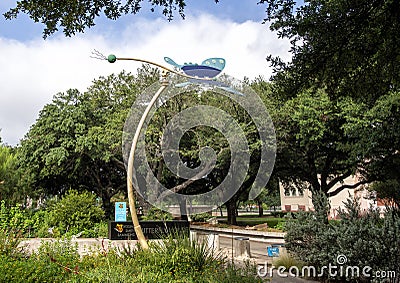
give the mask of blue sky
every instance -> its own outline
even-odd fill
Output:
[[[186,19],[187,20],[205,13],[210,14],[222,19],[228,19],[233,20],[238,23],[241,23],[249,20],[261,23],[265,15],[265,10],[263,5],[258,5],[256,0],[222,0],[217,4],[212,0],[189,0],[185,9],[187,14]],[[1,27],[0,32],[1,37],[23,41],[31,40],[41,36],[44,25],[40,23],[34,23],[26,14],[20,14],[17,19],[11,20],[6,20],[1,16],[0,23]],[[155,19],[159,17],[163,18],[160,8],[153,12],[150,11],[151,5],[146,1],[144,1],[140,12],[136,15],[125,15],[116,21],[107,20],[103,15],[96,20],[96,26],[92,28],[93,32],[100,32],[105,29],[109,30],[111,29],[116,32],[120,31],[125,25],[139,17],[143,17],[149,19]],[[2,0],[0,3],[0,13],[2,14],[8,11],[11,7],[15,7],[15,0]],[[176,13],[173,21],[185,21]]]
[[[25,15],[21,14],[17,19],[9,21],[0,16],[0,63],[2,76],[0,76],[0,135],[5,143],[12,145],[18,144],[38,117],[39,112],[46,103],[50,103],[53,95],[71,88],[76,88],[83,92],[91,83],[96,78],[125,70],[133,72],[141,65],[130,63],[109,64],[89,57],[94,48],[106,54],[113,53],[118,56],[143,58],[163,64],[163,56],[169,56],[178,63],[189,62],[200,62],[209,57],[223,57],[227,60],[226,73],[238,78],[264,76],[267,80],[272,73],[265,58],[270,54],[289,60],[289,43],[284,40],[279,40],[275,34],[271,32],[266,24],[261,24],[265,15],[265,7],[257,4],[258,0],[222,0],[217,4],[212,0],[188,0],[186,10],[186,17],[184,21],[176,14],[173,22],[168,22],[161,14],[161,9],[150,13],[150,7],[145,0],[141,13],[134,15],[127,15],[115,21],[106,20],[104,16],[96,20],[96,26],[81,34],[66,39],[61,31],[43,41],[42,36],[43,25],[32,21]],[[15,5],[15,0],[0,0],[0,9],[1,15]]]

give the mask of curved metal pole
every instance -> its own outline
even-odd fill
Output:
[[[128,192],[129,208],[131,212],[132,221],[134,226],[134,229],[140,244],[143,249],[149,249],[148,244],[141,228],[136,211],[135,202],[135,197],[133,191],[133,185],[132,181],[133,175],[133,171],[134,155],[141,130],[146,119],[152,107],[158,98],[168,85],[167,76],[169,71],[170,72],[189,79],[194,79],[208,81],[214,80],[210,78],[200,78],[187,75],[181,72],[178,72],[157,63],[142,59],[134,58],[118,58],[111,54],[108,59],[109,63],[113,63],[117,60],[123,60],[136,61],[151,64],[156,66],[164,70],[161,81],[161,87],[155,94],[151,100],[149,104],[145,110],[137,127],[132,143],[129,157],[128,161],[127,178],[127,188]],[[110,60],[111,55],[112,57]]]
[[[129,206],[134,227],[134,229],[140,244],[143,249],[148,249],[148,245],[140,225],[136,211],[135,202],[135,197],[133,191],[133,183],[132,185],[133,171],[134,155],[141,130],[148,115],[152,107],[158,98],[168,85],[167,77],[167,73],[165,71],[162,75],[161,86],[159,90],[155,94],[148,105],[143,114],[140,120],[135,133],[132,143],[129,157],[128,162],[127,182],[128,194]]]

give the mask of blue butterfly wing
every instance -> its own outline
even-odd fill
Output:
[[[226,63],[225,59],[221,58],[211,58],[204,60],[201,65],[211,67],[217,69],[221,71],[224,69]]]

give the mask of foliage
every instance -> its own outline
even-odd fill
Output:
[[[342,183],[346,178],[355,174],[363,165],[363,160],[356,153],[359,139],[343,130],[352,123],[346,118],[349,112],[358,108],[357,104],[349,99],[332,100],[324,89],[308,89],[289,99],[271,97],[279,106],[271,110],[277,134],[277,155],[274,173],[286,190],[296,189],[300,191],[308,188],[315,192],[321,191],[332,196],[337,194],[346,188],[355,188],[368,180],[360,180],[351,185]]]
[[[277,267],[278,268],[282,266],[285,267],[285,271],[287,271],[292,267],[297,267],[300,271],[304,264],[291,255],[289,254],[291,253],[283,252],[285,253],[280,253],[279,257],[273,260],[273,265]]]
[[[286,0],[282,1],[268,0],[261,0],[266,6],[267,16],[265,20],[271,23],[270,28],[278,33],[280,37],[291,40],[292,61],[286,64],[277,58],[268,57],[275,68],[275,80],[283,92],[294,95],[310,87],[325,88],[330,97],[349,96],[356,98],[360,101],[373,102],[379,97],[400,86],[400,61],[398,60],[400,39],[392,36],[400,32],[399,2],[390,0],[380,1],[371,0],[353,1],[340,0],[334,1],[298,1]]]
[[[287,213],[288,212],[282,211],[273,211],[272,213],[271,211],[271,216],[273,217],[282,218],[286,217]]]
[[[98,251],[80,258],[77,252],[77,246],[68,240],[63,240],[44,242],[36,253],[27,258],[13,258],[0,254],[0,282],[134,282],[152,282],[156,283],[183,282],[263,282],[256,275],[254,266],[247,265],[243,268],[228,264],[220,257],[210,252],[205,244],[192,242],[187,238],[176,234],[172,237],[167,237],[163,242],[150,244],[150,250],[141,250],[140,246],[132,247],[121,250],[111,249]]]
[[[24,249],[21,245],[20,247],[21,239],[21,233],[19,232],[15,232],[11,230],[3,228],[0,228],[0,257],[4,256],[7,257],[13,258],[22,256],[24,253]]]
[[[23,187],[19,186],[19,180],[21,176],[20,172],[18,169],[18,158],[15,150],[7,146],[1,144],[0,140],[0,200],[6,201],[8,205],[12,205],[19,201],[23,201],[25,196]]]
[[[286,125],[285,117],[276,124],[284,147],[278,155],[277,165],[282,164],[286,172],[280,176],[299,176],[298,181],[306,182],[317,192],[320,187],[324,192],[331,182],[350,174],[361,173],[364,183],[375,181],[390,182],[396,181],[399,169],[399,97],[400,81],[399,38],[391,36],[400,32],[399,2],[390,0],[380,1],[371,0],[353,1],[291,1],[260,0],[266,7],[267,16],[265,20],[271,23],[270,28],[278,33],[280,37],[291,40],[292,61],[285,63],[279,58],[268,57],[274,69],[273,88],[278,97],[276,105],[292,100],[299,102],[302,116],[298,116],[298,123]],[[299,96],[311,89],[323,90],[325,97],[321,97],[320,101],[313,101],[316,107],[298,100]],[[289,113],[296,109],[278,107],[279,113]],[[315,175],[321,175],[321,186],[317,184]],[[393,189],[387,182],[385,187]],[[309,171],[301,177],[303,171]],[[293,115],[288,114],[292,121]]]
[[[156,207],[152,206],[146,213],[146,214],[142,216],[142,219],[145,220],[172,220],[173,218],[172,214],[169,213],[169,212],[159,209]]]
[[[97,205],[95,195],[88,192],[79,193],[74,190],[69,190],[60,200],[47,209],[49,209],[48,224],[55,227],[61,235],[74,235],[89,229],[93,228],[94,225],[102,220],[104,216],[104,211]]]
[[[344,269],[350,266],[357,266],[361,269],[366,266],[372,267],[372,271],[385,270],[392,270],[396,272],[396,276],[400,275],[399,254],[400,240],[399,236],[400,228],[400,221],[399,212],[389,209],[384,213],[384,218],[380,218],[380,212],[371,208],[369,211],[362,213],[357,201],[348,200],[345,204],[346,209],[340,211],[341,221],[333,222],[325,222],[321,221],[321,217],[328,212],[328,207],[324,211],[314,212],[302,212],[298,213],[296,219],[289,219],[286,225],[287,233],[285,239],[287,249],[308,266],[313,265],[319,272],[323,266],[336,265],[342,265],[338,261],[339,256],[344,255],[348,261],[343,264]],[[351,279],[358,281],[363,279],[361,275],[360,277]],[[329,273],[325,272],[325,277],[328,277]],[[336,277],[336,279],[345,279]],[[346,279],[350,281],[350,277]]]
[[[164,270],[164,273],[172,275],[172,278],[193,278],[193,280],[200,274],[206,270],[216,269],[222,264],[223,260],[221,256],[213,252],[208,246],[206,242],[202,242],[192,241],[187,237],[176,232],[167,236],[167,238],[161,242],[155,244],[152,249],[156,259],[153,263],[155,268],[159,270]]]
[[[35,217],[32,218],[28,211],[21,208],[21,205],[17,205],[9,207],[3,199],[0,203],[0,229],[13,233],[17,234],[19,233],[25,236],[29,236],[30,230],[36,228],[39,223],[37,222]]]
[[[393,203],[400,207],[400,176],[398,173],[400,170],[400,122],[400,91],[394,91],[380,97],[372,108],[368,108],[365,104],[360,104],[356,111],[349,112],[346,118],[349,122],[345,130],[348,135],[355,136],[359,141],[354,151],[354,155],[364,156],[366,160],[362,173],[365,178],[370,181],[375,181],[370,189],[376,192],[379,198],[384,199]]]
[[[191,218],[193,222],[205,222],[210,219],[214,217],[209,213],[205,212],[204,213],[200,213],[192,215]]]
[[[75,269],[79,261],[79,256],[77,252],[76,246],[72,245],[70,241],[66,240],[58,240],[60,241],[48,242],[43,242],[36,253],[29,256],[19,257],[13,257],[2,255],[0,257],[0,281],[3,282],[55,282],[66,282],[71,276],[67,268],[61,268],[64,267],[71,266]]]
[[[141,8],[141,4],[144,0],[115,1],[116,0],[104,2],[105,1],[96,0],[85,2],[75,2],[73,3],[60,1],[54,2],[54,5],[48,5],[45,3],[27,0],[22,0],[16,2],[16,6],[3,15],[8,19],[16,18],[19,13],[26,13],[33,21],[42,23],[46,26],[43,33],[45,38],[58,30],[59,26],[63,27],[64,35],[71,36],[78,32],[83,32],[87,27],[91,27],[95,25],[95,18],[99,16],[102,11],[108,19],[114,20],[125,14],[137,14]],[[186,4],[184,0],[150,0],[152,12],[159,6],[162,10],[162,14],[168,18],[168,20],[172,20],[174,11],[178,9],[179,14],[184,18],[184,8]]]
[[[65,93],[60,93],[54,96],[52,103],[48,104],[42,109],[36,122],[22,141],[19,150],[19,164],[22,170],[30,176],[29,186],[39,193],[49,195],[57,195],[62,194],[70,188],[95,192],[102,200],[102,204],[107,218],[111,218],[112,205],[110,201],[112,196],[124,190],[126,185],[125,176],[126,172],[120,148],[121,144],[120,140],[125,119],[137,94],[157,78],[157,72],[147,67],[143,67],[135,77],[129,74],[123,73],[95,80],[92,86],[85,93],[81,93],[76,90],[69,90]]]

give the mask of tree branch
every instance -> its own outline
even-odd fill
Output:
[[[209,163],[207,166],[192,178],[187,180],[181,184],[178,185],[174,187],[169,190],[166,190],[163,192],[161,194],[158,198],[157,201],[159,201],[171,194],[174,193],[180,192],[181,191],[187,187],[195,181],[199,179],[206,174],[212,166],[212,163]]]
[[[361,185],[369,183],[369,181],[365,180],[361,181],[360,181],[354,184],[350,185],[345,184],[338,188],[334,191],[327,194],[328,197],[332,197],[337,195],[342,191],[345,189],[354,189]]]

